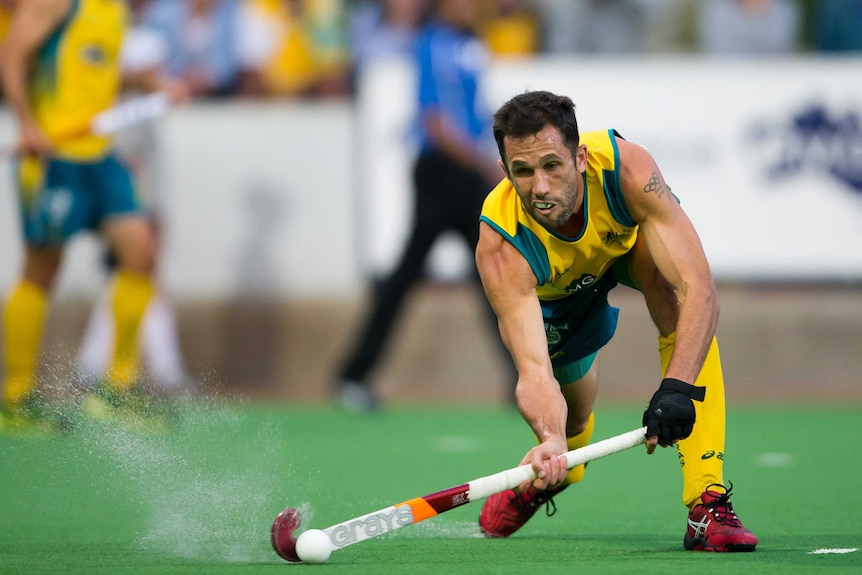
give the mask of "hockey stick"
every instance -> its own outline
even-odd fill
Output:
[[[333,551],[433,517],[439,514],[508,489],[514,489],[526,480],[536,479],[531,465],[522,465],[460,485],[410,500],[336,524],[322,530],[310,530],[302,535],[314,533],[316,541],[312,553],[304,552],[302,542],[297,553],[297,539],[292,535],[300,524],[301,518],[298,510],[289,508],[280,513],[272,525],[271,536],[273,546],[278,554],[290,562],[324,562]],[[568,469],[645,443],[646,426],[565,453]],[[327,543],[320,533],[325,534],[329,541],[327,550]]]
[[[102,135],[110,135],[139,124],[156,119],[169,111],[171,104],[168,95],[162,92],[156,92],[128,100],[96,114],[89,123],[84,126],[68,130],[54,137],[60,142],[89,134]],[[0,157],[8,157],[16,151],[14,146],[4,146],[0,152]]]
[[[113,134],[125,129],[157,118],[168,112],[171,106],[170,100],[167,94],[162,92],[155,92],[123,102],[114,107],[99,113],[93,119],[90,125],[90,131],[94,134],[104,135]]]

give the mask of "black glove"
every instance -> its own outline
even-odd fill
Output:
[[[643,416],[643,423],[647,428],[646,437],[657,435],[659,445],[664,446],[672,445],[678,440],[687,438],[692,432],[696,417],[694,405],[692,399],[703,402],[705,395],[705,387],[697,387],[673,378],[665,378],[653,396],[648,407]]]

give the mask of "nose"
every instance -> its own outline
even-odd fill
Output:
[[[542,170],[537,170],[535,173],[535,177],[533,189],[534,195],[541,197],[547,195],[550,191],[550,179],[546,173]]]

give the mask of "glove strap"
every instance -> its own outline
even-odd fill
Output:
[[[661,383],[659,389],[662,390],[669,390],[681,393],[696,401],[704,402],[706,388],[701,386],[694,386],[680,380],[672,378],[664,378]]]

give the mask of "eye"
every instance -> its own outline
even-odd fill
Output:
[[[526,177],[532,174],[532,170],[528,168],[525,167],[515,168],[514,173],[515,175],[521,177]]]

